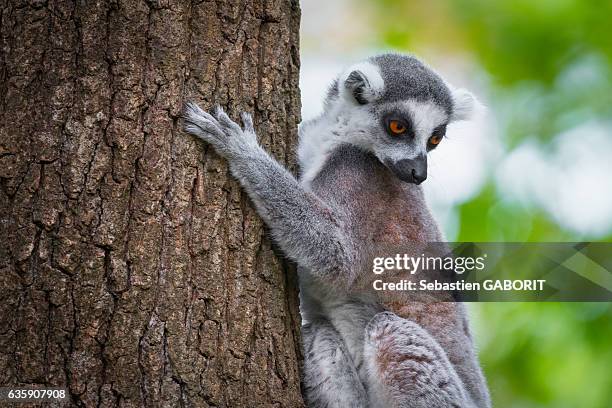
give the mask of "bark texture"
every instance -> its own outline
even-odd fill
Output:
[[[184,100],[193,99],[207,109],[215,102],[227,107],[235,119],[240,110],[252,111],[262,142],[280,161],[292,167],[297,124],[299,120],[298,53],[299,8],[296,1],[253,0],[247,1],[0,1],[0,385],[32,384],[67,387],[71,405],[92,407],[129,406],[302,407],[299,380],[299,322],[295,279],[288,264],[274,254],[261,222],[237,183],[228,175],[226,163],[209,148],[181,131],[180,111]]]

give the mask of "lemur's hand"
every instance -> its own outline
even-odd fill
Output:
[[[218,153],[228,159],[242,155],[250,149],[258,148],[258,144],[251,115],[245,112],[241,113],[241,117],[244,127],[242,128],[228,117],[221,107],[217,105],[210,113],[204,111],[195,103],[190,102],[186,104],[183,115],[186,131],[200,138],[214,146]]]

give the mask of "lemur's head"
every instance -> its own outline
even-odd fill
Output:
[[[437,74],[412,55],[385,54],[370,58],[349,68],[331,87],[327,101],[328,107],[337,106],[348,142],[370,151],[400,179],[404,181],[419,184],[427,178],[427,154],[441,143],[445,135],[447,125],[451,122],[468,118],[477,103],[472,94],[465,90],[452,88]]]

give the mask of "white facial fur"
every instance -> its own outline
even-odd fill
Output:
[[[387,138],[382,138],[382,143],[377,144],[373,152],[382,162],[386,162],[387,160],[396,161],[407,158],[410,159],[414,158],[420,154],[426,154],[427,143],[433,132],[438,126],[448,122],[448,116],[442,108],[430,101],[424,102],[413,100],[409,100],[402,103],[404,110],[409,111],[412,121],[414,142],[409,144],[399,145],[384,143]]]
[[[411,100],[404,102],[405,105],[412,115],[415,136],[426,142],[435,128],[447,122],[449,118],[442,108],[430,101],[422,102]]]

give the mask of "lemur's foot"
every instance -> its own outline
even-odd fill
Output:
[[[444,351],[432,336],[416,322],[404,319],[390,312],[376,314],[366,327],[364,351],[364,360],[368,368],[370,387],[370,397],[374,406],[415,407],[466,407],[470,405],[466,400],[464,387]]]
[[[183,115],[186,131],[200,138],[214,146],[218,153],[227,158],[241,154],[247,149],[257,147],[258,145],[251,115],[245,112],[240,115],[243,123],[243,129],[235,122],[231,120],[221,107],[217,105],[210,113],[203,110],[195,103],[190,102],[185,105]]]

